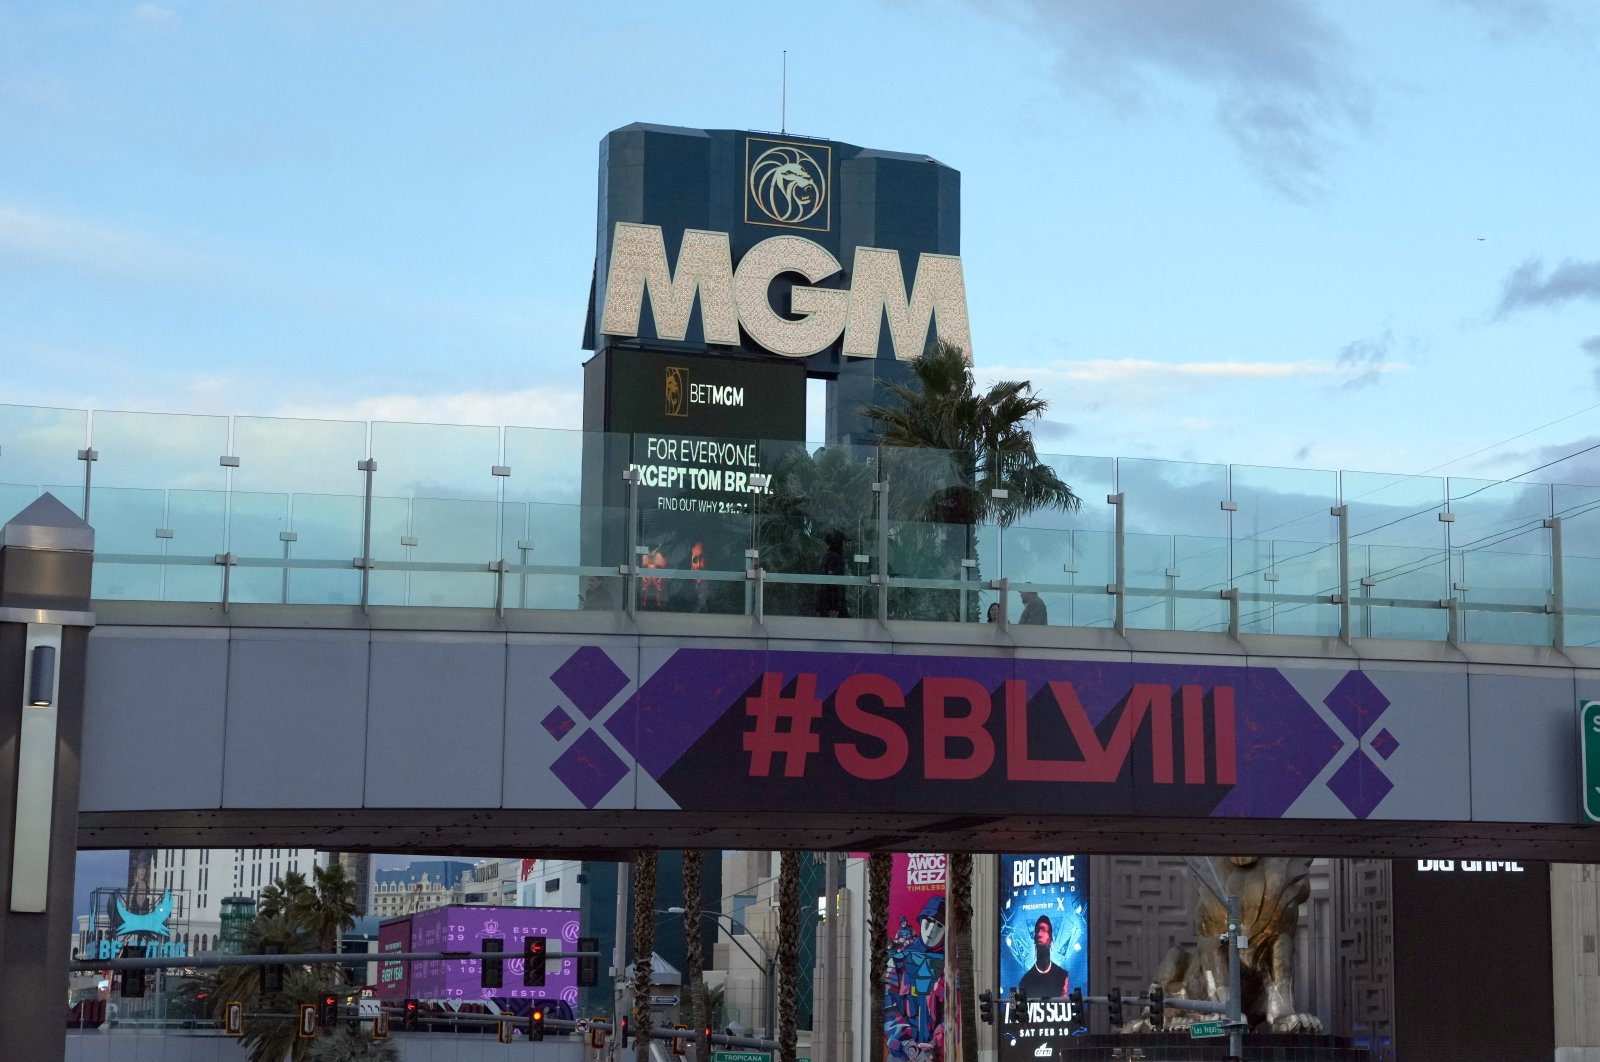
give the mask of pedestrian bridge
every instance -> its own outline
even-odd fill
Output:
[[[100,413],[0,406],[0,509],[14,513],[47,490],[87,519],[97,532],[82,749],[79,840],[81,847],[299,845],[344,849],[614,852],[640,847],[1055,850],[1068,835],[1079,850],[1155,853],[1209,849],[1600,861],[1581,811],[1580,701],[1600,697],[1600,488],[1064,456],[1047,459],[1084,500],[1080,511],[941,523],[953,502],[991,497],[954,455],[897,450],[809,453],[774,445],[745,498],[684,531],[661,494],[632,476],[626,509],[583,505],[584,455],[631,442],[552,430]],[[1047,625],[1017,624],[1025,591],[1046,604]]]

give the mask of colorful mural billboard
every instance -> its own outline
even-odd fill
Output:
[[[883,1014],[887,1058],[904,1062],[940,1062],[944,1058],[946,894],[947,857],[943,854],[894,854],[888,917],[889,948]]]

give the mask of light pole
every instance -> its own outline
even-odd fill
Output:
[[[738,933],[732,917],[722,912],[702,910],[698,912],[699,916],[715,920],[726,920],[730,940],[763,974],[765,984],[763,1012],[765,1025],[763,1036],[770,1037],[774,1036],[775,1024],[774,1016],[776,959],[755,935]],[[764,958],[758,960],[740,941],[740,935],[749,935]],[[683,915],[688,913],[684,907],[675,906],[667,908],[665,913]]]

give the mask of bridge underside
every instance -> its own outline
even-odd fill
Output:
[[[1034,852],[1075,851],[1100,854],[1291,854],[1332,857],[1467,858],[1600,862],[1600,833],[1580,825],[1414,821],[1284,820],[1094,816],[937,816],[890,812],[869,814],[713,813],[626,810],[374,809],[233,809],[202,811],[87,812],[79,816],[79,848],[200,847],[316,847],[333,850],[451,854],[492,851],[503,854],[613,859],[639,849]]]

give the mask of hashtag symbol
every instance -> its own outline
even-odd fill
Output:
[[[763,676],[759,693],[747,696],[745,704],[747,716],[754,721],[754,727],[743,735],[743,749],[751,755],[750,777],[770,777],[772,770],[772,761],[775,754],[783,755],[783,777],[803,778],[807,754],[819,752],[820,738],[812,729],[823,713],[823,703],[815,696],[816,674],[801,674],[797,676],[794,695],[786,697],[783,692],[783,674],[767,671]]]

